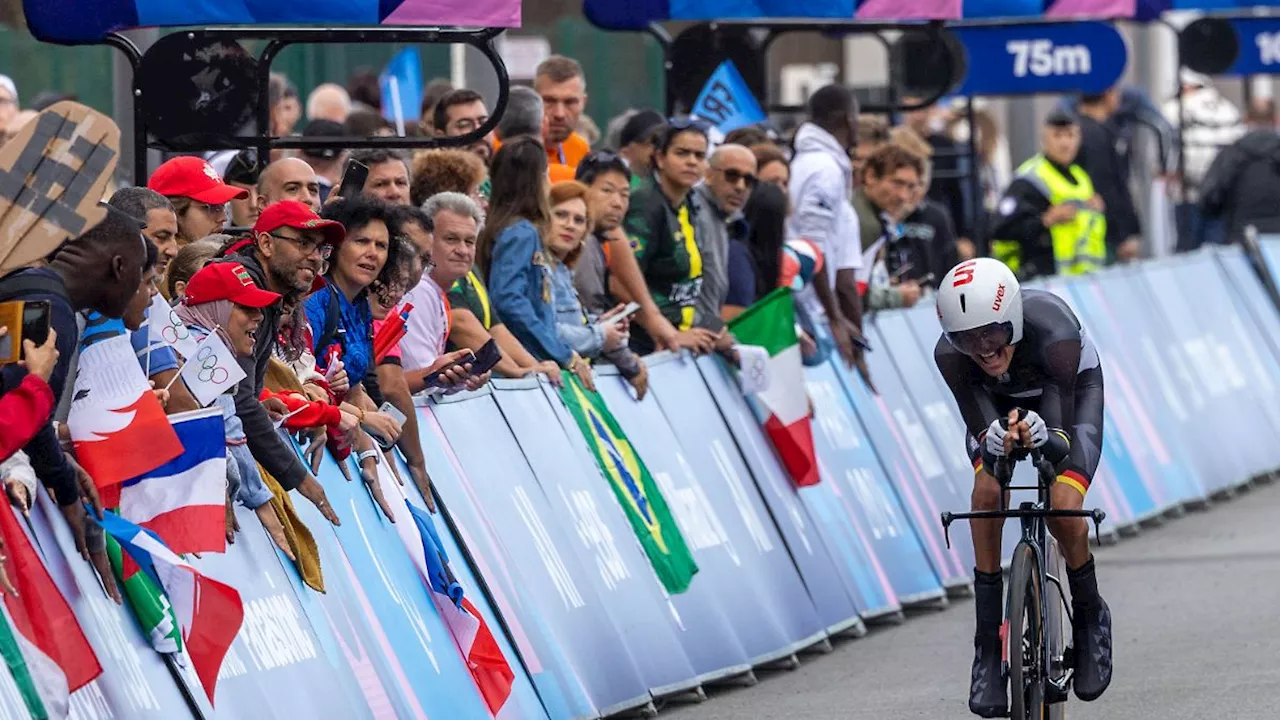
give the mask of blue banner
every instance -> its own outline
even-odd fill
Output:
[[[545,395],[535,378],[496,381],[494,395],[555,516],[563,519],[561,524],[569,529],[568,539],[613,624],[652,694],[663,695],[696,686],[696,675],[676,634],[679,630],[646,556],[634,540],[634,532],[585,444],[582,435],[557,394]]]
[[[1204,442],[1199,436],[1204,400],[1177,354],[1171,333],[1163,317],[1152,307],[1140,269],[1118,268],[1102,274],[1096,285],[1101,301],[1111,314],[1118,332],[1118,338],[1130,351],[1136,365],[1145,369],[1132,378],[1135,389],[1145,398],[1158,398],[1166,411],[1152,413],[1153,418],[1172,426],[1173,432],[1163,431],[1175,454],[1180,453],[1189,461],[1185,478],[1191,485],[1180,487],[1174,496],[1184,498],[1183,503],[1195,503],[1203,500],[1210,485],[1209,478],[1218,471]],[[1149,408],[1154,402],[1146,399]]]
[[[717,357],[698,358],[697,364],[705,382],[767,505],[799,571],[823,626],[830,632],[836,632],[858,624],[860,607],[865,608],[870,604],[858,605],[858,596],[846,590],[841,564],[835,560],[827,542],[823,539],[821,526],[815,522],[801,498],[809,488],[796,488],[764,433],[756,411],[750,406],[728,367]]]
[[[650,388],[670,426],[678,438],[706,497],[718,510],[719,518],[743,568],[751,571],[740,574],[743,594],[731,593],[729,597],[754,597],[764,620],[776,634],[773,638],[744,636],[743,643],[755,664],[786,655],[821,640],[825,634],[795,565],[695,365],[691,358],[653,358],[649,363]]]
[[[897,611],[901,604],[927,600],[942,594],[942,587],[909,520],[833,368],[825,363],[806,368],[806,389],[815,409],[813,435],[818,451],[822,482],[816,487],[803,489],[801,494],[822,519],[825,532],[839,548],[845,569],[868,604],[868,616]],[[810,491],[821,489],[821,494]]]
[[[1105,421],[1109,433],[1113,427],[1123,443],[1129,460],[1152,500],[1156,513],[1201,495],[1191,471],[1191,462],[1178,438],[1182,430],[1164,396],[1157,391],[1151,380],[1154,375],[1141,346],[1120,325],[1102,289],[1111,285],[1132,282],[1132,277],[1115,271],[1108,271],[1068,283],[1069,297],[1103,357],[1104,389],[1108,416]],[[1111,440],[1106,437],[1105,453]]]
[[[719,510],[696,479],[680,443],[667,423],[655,398],[650,394],[642,401],[636,401],[625,384],[604,374],[598,384],[598,391],[657,482],[698,564],[699,571],[687,592],[668,598],[686,631],[696,642],[685,642],[686,653],[699,677],[704,681],[744,672],[751,666],[742,636],[754,637],[766,633],[766,641],[774,639],[754,603],[732,599],[753,597],[744,591],[739,554],[724,529]],[[653,355],[645,361],[653,363]]]
[[[1110,382],[1115,371],[1111,358],[1088,319],[1077,305],[1069,285],[1089,282],[1088,278],[1074,279],[1069,283],[1060,278],[1053,278],[1044,286],[1068,303],[1082,325],[1082,334],[1094,344],[1101,357],[1104,380],[1104,406],[1102,436],[1102,453],[1098,469],[1090,486],[1090,504],[1097,498],[1108,515],[1108,525],[1112,528],[1120,528],[1135,522],[1149,519],[1159,514],[1161,508],[1154,499],[1159,491],[1150,487],[1139,472],[1128,446],[1122,424],[1117,421],[1117,412],[1127,412]]]
[[[129,609],[117,605],[106,596],[91,566],[82,560],[60,511],[47,493],[37,491],[35,505],[30,514],[32,538],[53,580],[76,616],[104,671],[94,680],[70,696],[71,717],[89,720],[124,718],[144,720],[163,720],[194,717],[165,665],[165,660],[152,648]],[[197,680],[191,684],[200,698],[204,697]]]
[[[1046,93],[1101,93],[1118,83],[1127,65],[1127,49],[1123,38],[1113,25],[1101,22],[1084,22],[990,25],[950,28],[964,46],[967,56],[968,75],[954,92],[958,95],[1026,95]]]
[[[872,324],[867,323],[868,341],[875,350],[865,354],[877,395],[870,392],[862,379],[849,371],[837,356],[828,361],[835,370],[880,458],[935,571],[945,587],[967,585],[972,579],[973,557],[972,544],[967,532],[952,532],[950,550],[946,545],[940,518],[941,512],[968,510],[972,481],[968,477],[962,481],[952,475],[903,386],[884,343]],[[961,440],[945,452],[964,452]]]
[[[703,88],[693,105],[691,114],[709,120],[722,132],[726,134],[738,128],[759,123],[766,119],[766,115],[734,64],[731,60],[725,60],[716,69]]]
[[[522,578],[521,592],[529,595],[545,616],[598,713],[605,716],[649,703],[648,688],[629,653],[615,651],[625,646],[591,580],[565,537],[565,519],[553,511],[490,392],[486,390],[480,393],[454,396],[432,408],[465,471],[480,513],[495,527],[499,539]]]
[[[1256,419],[1246,427],[1232,430],[1243,469],[1238,479],[1244,481],[1274,469],[1277,464],[1277,444],[1273,440],[1280,435],[1280,402],[1277,402],[1275,385],[1261,364],[1256,340],[1257,330],[1252,324],[1246,330],[1248,315],[1238,312],[1225,284],[1226,279],[1210,249],[1187,258],[1173,269],[1181,287],[1197,287],[1196,300],[1191,306],[1205,332],[1206,356],[1202,361],[1202,372],[1211,373],[1219,379],[1228,398],[1228,404],[1237,413],[1244,412]]]
[[[1214,422],[1212,418],[1230,418],[1236,411],[1232,386],[1237,380],[1220,372],[1217,340],[1201,322],[1195,307],[1199,302],[1190,302],[1185,290],[1189,287],[1199,287],[1207,279],[1197,278],[1194,285],[1185,285],[1175,270],[1175,265],[1186,261],[1178,257],[1143,265],[1142,272],[1151,305],[1164,320],[1171,334],[1166,350],[1180,381],[1178,387],[1192,398],[1194,425],[1199,433],[1199,441],[1212,448],[1234,448],[1237,430],[1228,423]],[[1242,454],[1215,452],[1209,462],[1210,472],[1201,476],[1210,491],[1224,490],[1249,478],[1250,464]]]
[[[1280,17],[1239,17],[1228,19],[1228,22],[1235,31],[1237,39],[1237,55],[1235,61],[1222,75],[1231,76],[1268,75],[1280,72]]]
[[[478,491],[448,442],[435,414],[442,406],[418,409],[420,439],[433,484],[444,501],[441,512],[450,518],[460,546],[465,546],[478,576],[483,577],[493,597],[494,609],[504,619],[549,717],[555,720],[598,716],[582,680],[569,662],[567,650],[547,616],[557,606],[543,606],[529,589],[522,568],[500,538],[497,525],[481,510]],[[447,551],[452,554],[451,539],[441,535]],[[486,616],[491,629],[497,633],[498,624]],[[464,582],[465,573],[459,573],[459,580]],[[461,551],[452,557],[463,557]]]
[[[488,712],[449,631],[438,614],[425,583],[396,530],[377,507],[351,458],[353,482],[347,482],[330,454],[326,453],[319,477],[342,524],[330,529],[340,541],[343,553],[329,572],[345,572],[363,605],[387,631],[385,651],[393,652],[391,673],[413,710],[430,715],[460,716]],[[324,532],[326,523],[310,525],[316,533]]]

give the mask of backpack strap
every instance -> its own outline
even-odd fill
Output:
[[[0,302],[13,300],[32,293],[45,293],[54,295],[69,302],[65,287],[53,279],[40,274],[19,270],[0,278]]]

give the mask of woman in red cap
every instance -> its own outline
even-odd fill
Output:
[[[226,184],[214,168],[202,158],[191,156],[184,156],[171,159],[160,166],[152,175],[147,187],[169,198],[177,217],[179,246],[184,246],[222,229],[226,222],[226,203],[234,199],[244,199],[248,197],[248,190]]]
[[[226,262],[207,265],[196,273],[187,284],[182,301],[173,310],[190,329],[197,340],[202,340],[210,333],[215,331],[238,358],[252,357],[256,340],[255,335],[263,319],[263,308],[273,305],[282,298],[279,294],[259,288],[241,263]],[[233,389],[214,400],[223,415],[228,454],[228,488],[227,541],[233,542],[235,524],[231,501],[237,498],[255,512],[276,543],[290,559],[294,557],[280,521],[269,503],[273,495],[263,480],[247,443],[243,425],[236,413]]]

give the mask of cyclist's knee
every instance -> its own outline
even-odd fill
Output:
[[[971,505],[973,510],[996,510],[1000,508],[1001,489],[998,481],[991,475],[984,471],[978,471],[975,475],[975,480],[971,498]]]

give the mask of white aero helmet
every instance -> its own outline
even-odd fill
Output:
[[[962,352],[971,355],[991,353],[1007,344],[1017,344],[1023,337],[1023,309],[1019,282],[1013,272],[1001,261],[991,258],[975,258],[956,265],[942,279],[936,298],[937,313],[945,336],[952,345]]]

